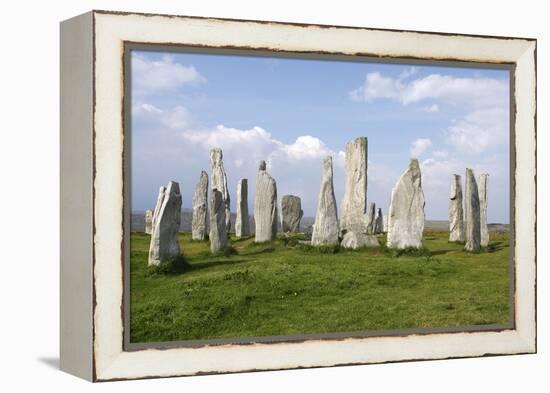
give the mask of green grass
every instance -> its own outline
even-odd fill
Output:
[[[504,323],[509,322],[509,235],[493,235],[487,251],[478,254],[463,252],[462,245],[447,243],[447,232],[429,232],[424,235],[424,248],[418,253],[397,253],[384,248],[353,251],[336,248],[317,250],[299,243],[297,237],[282,236],[270,243],[255,244],[252,238],[231,240],[233,251],[230,255],[211,256],[208,242],[192,242],[189,233],[178,235],[185,259],[173,260],[167,269],[152,269],[147,266],[149,235],[138,233],[131,234],[130,326],[131,342],[144,342],[324,333],[406,328],[447,327]]]

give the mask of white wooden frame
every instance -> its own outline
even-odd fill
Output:
[[[536,40],[357,28],[137,14],[128,14],[94,11],[63,22],[61,26],[61,361],[61,369],[92,381],[280,369],[506,354],[533,353],[536,347]],[[514,186],[515,269],[514,328],[497,331],[457,332],[396,336],[307,340],[303,342],[257,343],[249,345],[229,344],[186,348],[124,350],[123,339],[123,221],[123,161],[124,153],[123,120],[123,57],[125,42],[276,51],[381,57],[387,59],[420,59],[510,64],[514,66],[513,78],[515,111],[512,115],[515,132],[515,172],[511,181]]]

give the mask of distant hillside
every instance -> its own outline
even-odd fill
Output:
[[[144,212],[134,212],[131,216],[131,232],[143,232],[145,228]],[[446,231],[449,227],[449,222],[445,220],[425,220],[425,230],[436,231]],[[192,210],[187,208],[182,209],[180,231],[185,232],[191,232],[192,214]],[[491,232],[502,233],[509,233],[509,224],[492,223],[488,225]],[[306,217],[302,218],[300,227],[303,232],[310,233],[312,232],[312,226],[314,222],[314,217]],[[233,233],[236,217],[236,213],[231,213],[231,230]],[[250,224],[251,232],[254,233],[255,227],[254,219],[251,215],[250,220]]]

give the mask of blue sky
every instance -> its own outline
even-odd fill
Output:
[[[179,181],[183,195],[183,206],[190,209],[193,190],[202,169],[209,171],[208,150],[213,147],[222,147],[230,192],[234,196],[239,178],[249,178],[249,209],[253,208],[255,177],[259,159],[268,160],[268,169],[277,182],[279,196],[292,193],[301,197],[305,216],[315,216],[323,156],[333,154],[335,192],[339,204],[343,195],[345,144],[358,136],[368,136],[369,143],[368,199],[387,212],[391,189],[413,156],[421,162],[427,219],[446,219],[451,177],[453,173],[464,174],[466,166],[474,168],[476,174],[489,172],[489,222],[509,222],[508,172],[509,72],[504,70],[388,64],[360,62],[161,52],[132,51],[132,209],[136,211],[154,207],[158,188],[170,180]]]

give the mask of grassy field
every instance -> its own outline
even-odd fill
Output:
[[[186,262],[185,271],[161,273],[147,267],[149,236],[141,233],[131,234],[130,324],[131,342],[144,342],[343,332],[400,328],[445,327],[502,323],[509,323],[509,248],[508,235],[493,235],[487,251],[476,254],[463,252],[461,245],[447,243],[447,232],[428,232],[423,239],[426,250],[416,255],[398,255],[384,248],[356,250],[318,250],[280,237],[271,243],[255,244],[252,239],[231,239],[234,251],[231,255],[214,257],[210,255],[208,242],[193,242],[188,233],[178,235]]]

